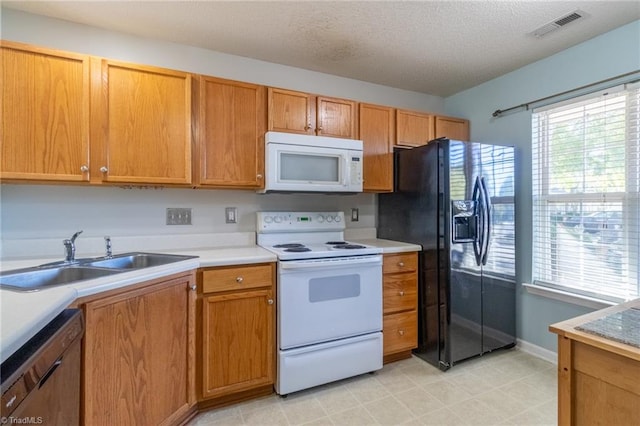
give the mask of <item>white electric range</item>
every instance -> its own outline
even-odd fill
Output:
[[[277,294],[277,330],[278,352],[276,392],[282,395],[382,368],[382,261],[381,248],[344,241],[344,212],[257,212],[257,244],[278,255]]]

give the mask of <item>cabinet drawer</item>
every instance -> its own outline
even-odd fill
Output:
[[[385,355],[412,349],[417,346],[417,310],[405,312],[395,314],[385,315],[383,319],[383,351]]]
[[[400,274],[388,275],[384,277],[383,291],[383,305],[385,314],[402,311],[413,310],[417,308],[417,273],[408,273],[406,274]]]
[[[417,270],[417,253],[413,252],[414,253],[409,253],[389,254],[384,256],[383,261],[383,274],[391,273],[408,272],[412,272]]]
[[[203,293],[234,290],[243,290],[252,288],[267,287],[271,286],[273,281],[272,276],[272,265],[256,265],[258,266],[234,267],[224,267],[213,269],[203,271],[202,275],[203,289]]]

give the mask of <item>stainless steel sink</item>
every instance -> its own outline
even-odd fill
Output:
[[[137,269],[164,265],[193,258],[195,256],[188,256],[150,253],[125,253],[127,254],[118,255],[108,259],[95,260],[83,263],[83,265],[96,267],[124,269]]]
[[[198,256],[188,256],[164,254],[134,252],[114,256],[109,258],[90,258],[78,259],[74,263],[62,262],[51,263],[32,268],[0,272],[0,287],[18,291],[34,291],[45,288],[69,284],[140,269],[164,265],[194,258]]]
[[[26,291],[33,291],[49,287],[58,286],[120,273],[121,271],[112,269],[77,266],[67,266],[63,267],[44,269],[37,269],[33,268],[26,270],[20,270],[7,272],[0,275],[0,285],[13,290]]]

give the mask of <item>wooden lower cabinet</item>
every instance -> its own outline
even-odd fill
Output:
[[[160,279],[137,285],[134,289],[113,293],[80,303],[85,315],[86,331],[84,339],[83,364],[82,421],[84,425],[170,425],[182,423],[194,412],[195,400],[195,277],[194,272]]]
[[[198,314],[199,333],[198,352],[199,363],[197,376],[199,380],[198,400],[200,408],[226,404],[259,395],[272,393],[275,374],[275,297],[274,293],[275,271],[275,263],[201,269],[198,274],[199,291]]]
[[[383,260],[383,354],[385,363],[411,357],[411,350],[417,346],[417,301],[418,281],[417,272],[418,268],[417,253],[385,254]]]
[[[617,316],[620,312],[630,309],[640,309],[640,298],[630,302],[623,303],[548,326],[551,332],[558,334],[558,426],[581,425],[640,425],[640,348],[575,329],[581,325],[594,321],[608,322],[604,318],[611,315],[613,319],[609,323],[614,331],[616,326],[622,333],[627,332],[630,339],[633,335],[635,324],[622,320]]]

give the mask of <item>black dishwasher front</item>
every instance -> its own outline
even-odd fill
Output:
[[[80,393],[81,341],[84,331],[84,323],[82,313],[79,309],[66,309],[49,323],[3,363],[0,368],[2,398],[1,413],[3,423],[10,424],[20,423],[50,425],[78,425],[80,417]]]

